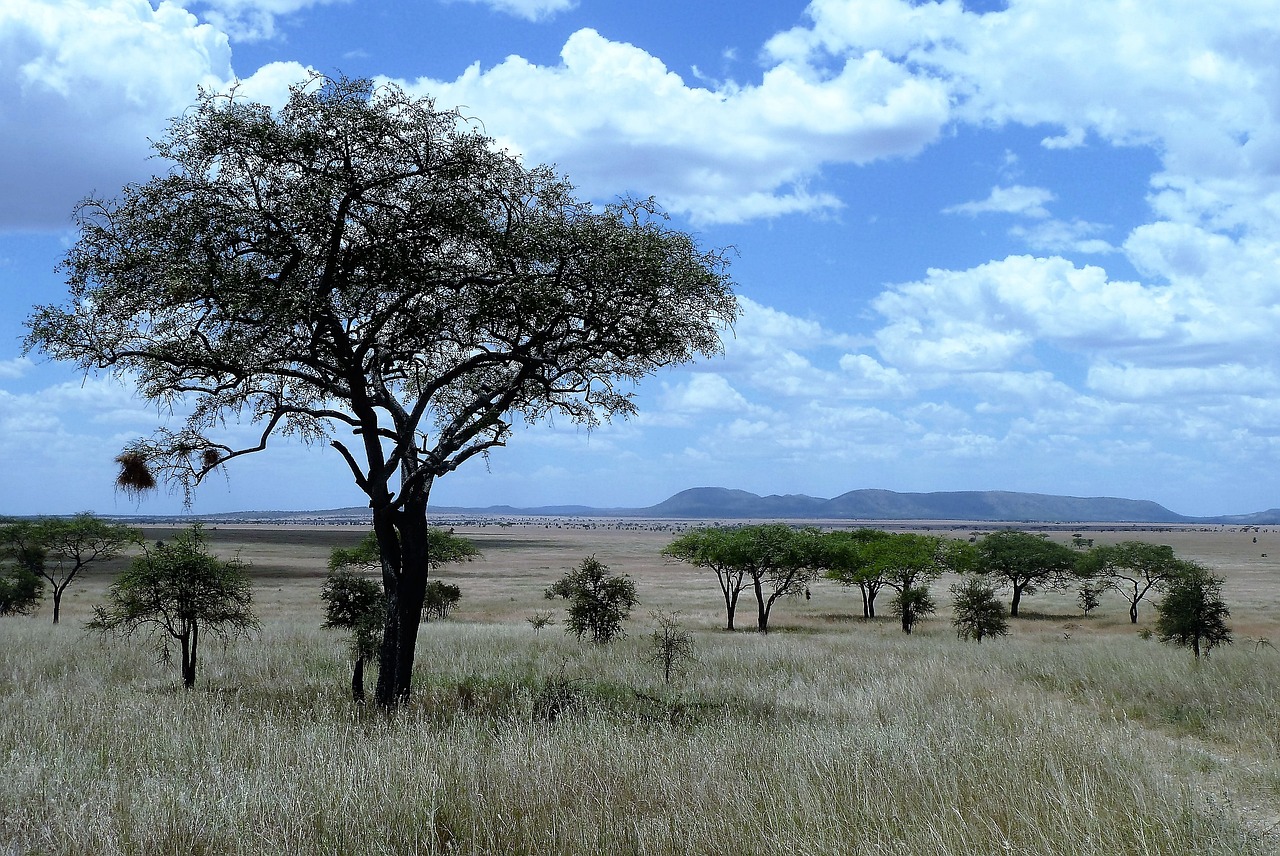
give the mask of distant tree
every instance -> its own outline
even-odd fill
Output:
[[[886,584],[884,578],[885,566],[877,560],[877,546],[891,538],[889,532],[866,528],[851,531],[835,530],[825,533],[817,544],[816,567],[822,570],[825,576],[845,586],[857,586],[861,594],[864,620],[875,618],[875,601],[879,592]]]
[[[645,656],[646,661],[662,671],[665,683],[670,684],[673,676],[682,674],[696,659],[693,634],[681,627],[678,613],[654,612],[650,614],[657,626],[650,636],[650,644]]]
[[[0,542],[21,559],[20,563],[46,580],[51,587],[53,607],[53,623],[59,623],[62,597],[68,587],[80,574],[96,563],[108,561],[122,555],[129,547],[141,543],[141,535],[137,530],[121,524],[113,524],[86,512],[70,518],[48,517],[14,523],[0,528]]]
[[[204,91],[153,145],[161,162],[155,178],[124,187],[117,199],[88,199],[76,209],[77,241],[63,262],[70,293],[68,305],[36,307],[24,347],[135,383],[146,401],[185,404],[186,421],[130,443],[122,455],[119,484],[138,492],[168,483],[189,493],[211,474],[287,435],[330,445],[369,503],[380,549],[386,609],[377,692],[378,704],[389,709],[408,699],[429,566],[427,506],[435,480],[507,443],[515,422],[555,415],[588,426],[636,411],[629,384],[663,368],[721,351],[720,331],[739,314],[724,253],[703,250],[650,200],[625,199],[605,206],[583,199],[551,167],[529,166],[478,131],[478,123],[390,85],[317,75],[291,88],[287,104],[277,110],[233,92]],[[224,427],[243,419],[258,428],[243,444]]]
[[[1056,590],[1066,587],[1074,577],[1078,554],[1067,546],[1049,540],[1047,536],[1020,531],[1008,530],[989,533],[976,543],[975,570],[996,584],[1011,589],[1010,615],[1017,618],[1021,599],[1025,595],[1032,595],[1041,589]]]
[[[1183,562],[1179,573],[1168,579],[1163,597],[1157,605],[1156,633],[1160,641],[1191,648],[1197,661],[1202,653],[1207,657],[1214,646],[1232,643],[1232,636],[1227,620],[1231,614],[1223,599],[1221,591],[1223,580],[1203,566],[1193,562]]]
[[[569,601],[566,629],[580,640],[588,636],[596,643],[607,643],[623,635],[623,623],[638,603],[635,584],[628,575],[608,575],[608,567],[592,556],[583,559],[579,566],[546,589],[545,596],[549,599],[559,597]]]
[[[967,546],[948,539],[913,533],[891,533],[885,538],[869,540],[865,546],[869,553],[870,565],[867,572],[876,574],[886,585],[898,592],[891,605],[895,614],[899,617],[903,631],[909,634],[916,620],[933,612],[936,608],[929,592],[929,586],[945,572],[957,569]]]
[[[556,624],[555,623],[554,613],[549,611],[535,611],[527,620],[530,625],[536,634],[546,627]]]
[[[196,525],[177,535],[170,543],[160,542],[148,549],[119,576],[109,590],[107,604],[95,607],[89,629],[129,636],[143,630],[155,637],[163,659],[168,657],[170,643],[176,641],[181,649],[181,672],[184,688],[191,689],[196,683],[199,644],[202,631],[212,632],[224,638],[242,634],[259,627],[252,611],[251,580],[238,558],[225,563],[206,551],[200,526]]]
[[[1132,624],[1138,622],[1138,605],[1149,592],[1161,590],[1171,578],[1183,572],[1185,563],[1176,557],[1172,547],[1137,541],[1127,541],[1112,545],[1103,545],[1092,549],[1080,559],[1081,573],[1124,595],[1129,602],[1129,616]]]
[[[899,617],[902,629],[904,633],[910,634],[917,621],[930,615],[936,611],[936,605],[931,595],[930,588],[926,585],[913,585],[905,588],[897,593],[890,603],[892,612]]]
[[[1008,635],[1008,623],[1005,617],[1003,605],[998,601],[994,588],[984,581],[974,577],[968,577],[952,585],[950,591],[953,597],[953,624],[959,638],[981,642],[983,638]]]
[[[1077,600],[1083,613],[1086,617],[1101,604],[1101,600],[1100,596],[1103,590],[1101,587],[1094,583],[1086,582],[1082,584],[1077,593]]]
[[[331,571],[321,591],[321,598],[325,603],[325,618],[324,627],[351,630],[351,651],[354,663],[351,687],[353,701],[359,703],[365,701],[364,670],[366,662],[376,661],[385,605],[381,584],[368,576],[363,576],[346,565],[340,565]]]
[[[664,548],[663,555],[677,559],[697,567],[711,568],[715,574],[721,592],[726,614],[726,630],[735,631],[735,615],[740,594],[748,585],[747,570],[750,564],[749,557],[740,550],[742,543],[739,531],[717,527],[690,529]]]
[[[446,619],[448,615],[460,602],[461,591],[459,586],[445,583],[437,580],[432,580],[427,584],[424,602],[424,621],[430,618]]]
[[[740,592],[750,587],[757,601],[757,630],[767,633],[772,608],[780,599],[806,593],[817,572],[814,567],[816,530],[799,531],[784,524],[759,524],[728,528],[708,528],[691,530],[663,549],[665,554],[701,567],[710,567],[715,571],[726,607],[727,629],[734,630],[734,616]]]

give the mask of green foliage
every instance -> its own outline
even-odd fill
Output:
[[[953,624],[959,638],[981,642],[984,638],[1006,636],[1009,631],[1002,604],[997,599],[994,589],[981,579],[970,576],[950,587],[953,598]]]
[[[1010,588],[1012,592],[1010,615],[1017,618],[1021,598],[1025,595],[1032,595],[1042,589],[1055,590],[1064,588],[1074,578],[1078,554],[1067,546],[1051,541],[1044,535],[1012,530],[1005,530],[987,534],[978,540],[973,558],[973,569],[998,585]]]
[[[1082,584],[1077,593],[1077,600],[1084,615],[1087,616],[1100,605],[1101,601],[1100,595],[1103,589],[1092,583],[1087,582]]]
[[[480,551],[471,541],[455,534],[453,530],[436,527],[427,529],[426,556],[430,569],[435,570],[446,564],[470,561],[480,556]],[[347,568],[369,572],[381,570],[381,551],[376,533],[371,531],[354,546],[349,548],[335,547],[330,554],[328,566],[331,571],[341,568]]]
[[[207,552],[198,524],[177,535],[170,543],[160,542],[143,553],[110,587],[107,604],[96,606],[89,629],[130,636],[142,630],[155,638],[163,660],[167,658],[173,641],[181,647],[183,684],[189,690],[195,683],[201,632],[212,632],[224,638],[257,629],[258,623],[252,612],[251,581],[240,560],[224,562]]]
[[[936,612],[936,605],[931,595],[928,585],[913,585],[904,588],[896,594],[890,602],[891,611],[900,619],[901,627],[904,633],[910,634],[916,622]]]
[[[1231,614],[1223,599],[1221,589],[1223,580],[1201,565],[1191,562],[1183,562],[1179,573],[1169,579],[1164,596],[1157,606],[1156,633],[1161,641],[1191,648],[1197,661],[1202,653],[1207,657],[1214,646],[1232,643],[1232,636],[1227,620]]]
[[[1152,591],[1161,591],[1171,578],[1182,572],[1184,563],[1176,557],[1172,547],[1137,541],[1127,541],[1112,545],[1102,545],[1089,551],[1079,560],[1079,572],[1124,595],[1129,602],[1130,623],[1137,624],[1139,603]]]
[[[527,620],[534,632],[536,634],[546,627],[556,624],[555,623],[554,613],[549,611],[535,611]]]
[[[437,580],[427,582],[424,602],[423,621],[431,618],[446,619],[448,615],[458,604],[461,598],[461,591],[459,586],[445,583]]]
[[[0,566],[0,616],[31,614],[41,603],[44,593],[44,582],[40,576],[21,564],[17,562]]]
[[[606,643],[625,634],[622,625],[638,602],[635,585],[628,575],[608,575],[608,567],[592,556],[583,559],[579,566],[546,589],[545,596],[549,599],[558,597],[569,600],[566,630],[581,640],[588,636],[596,643]]]
[[[739,594],[748,587],[752,589],[757,601],[757,628],[766,633],[772,607],[779,599],[804,594],[815,575],[815,545],[820,537],[816,530],[797,530],[784,524],[758,524],[729,528],[705,528],[690,530],[663,549],[663,554],[700,567],[710,567],[715,571],[725,603],[728,630],[734,630],[734,618]]]
[[[136,529],[120,524],[113,524],[87,512],[68,518],[47,517],[11,523],[0,528],[0,551],[12,557],[17,565],[49,582],[53,596],[53,623],[59,622],[62,596],[77,576],[95,564],[116,558],[131,546],[141,542],[141,535]]]
[[[892,536],[886,531],[862,528],[854,531],[836,530],[826,533],[816,545],[814,564],[826,577],[846,586],[857,586],[861,592],[864,619],[875,618],[875,600],[879,592],[886,584],[884,576],[886,569],[878,559],[879,551]]]
[[[351,688],[353,701],[364,701],[364,666],[367,661],[377,661],[387,601],[380,583],[353,570],[348,561],[332,569],[321,591],[321,598],[325,603],[325,617],[324,627],[351,630],[351,651],[354,662]]]

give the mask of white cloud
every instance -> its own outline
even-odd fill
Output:
[[[735,413],[749,410],[750,406],[744,397],[731,386],[721,375],[709,373],[693,374],[688,381],[668,390],[662,400],[666,409],[682,414],[694,414],[710,412],[726,412]]]
[[[577,7],[577,0],[466,0],[466,2],[476,3],[487,6],[495,11],[510,15],[530,21],[537,21],[546,20],[562,12],[568,11]]]
[[[350,0],[194,0],[193,5],[200,10],[211,24],[238,40],[253,41],[276,37],[276,19],[316,6],[331,3],[344,3]]]
[[[23,357],[18,357],[7,360],[0,360],[0,379],[13,379],[20,378],[30,370],[34,364],[29,358]]]
[[[971,215],[986,213],[1003,213],[1041,219],[1048,218],[1050,214],[1045,205],[1056,198],[1053,192],[1044,188],[1014,185],[1007,187],[994,187],[985,200],[966,202],[943,209],[943,213],[955,213]]]
[[[198,86],[222,87],[231,77],[230,50],[225,36],[175,5],[164,3],[154,10],[146,0],[9,0],[0,6],[0,79],[6,86],[0,120],[0,228],[57,228],[67,226],[73,204],[91,191],[109,195],[126,182],[146,175],[147,136],[158,136],[166,122],[194,100]]]
[[[833,195],[808,186],[825,163],[862,163],[915,153],[937,138],[950,112],[943,84],[917,78],[876,52],[851,58],[835,71],[819,73],[805,66],[784,64],[768,69],[757,85],[724,84],[714,89],[691,86],[659,60],[635,46],[606,39],[592,29],[573,33],[564,45],[559,66],[541,68],[515,55],[487,71],[475,64],[454,81],[416,80],[408,88],[434,95],[441,106],[463,105],[465,112],[483,117],[487,131],[534,162],[556,162],[585,193],[599,198],[629,192],[657,195],[671,210],[687,212],[698,221],[733,222],[788,213],[830,209],[839,204]]]

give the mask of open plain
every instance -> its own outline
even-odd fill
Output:
[[[161,662],[146,641],[89,635],[83,624],[122,562],[72,584],[56,627],[47,614],[0,619],[0,854],[501,853],[782,854],[1273,854],[1280,851],[1280,652],[1280,534],[1275,528],[1055,528],[1051,537],[1162,542],[1224,576],[1236,642],[1202,662],[1138,633],[1154,622],[1154,607],[1144,601],[1137,629],[1114,593],[1086,619],[1071,592],[1030,596],[1009,638],[974,644],[955,639],[944,579],[934,586],[940,612],[906,637],[891,616],[864,623],[857,593],[824,581],[776,608],[769,635],[726,631],[713,575],[660,557],[684,523],[550,518],[457,522],[455,530],[478,544],[481,560],[441,569],[439,578],[462,587],[456,615],[421,628],[414,701],[391,720],[349,701],[349,658],[343,633],[322,629],[321,591],[329,549],[358,541],[362,527],[209,526],[211,549],[250,563],[261,630],[244,639],[205,644],[196,690],[183,692],[173,663]],[[636,581],[640,601],[623,640],[604,646],[576,642],[557,624],[535,632],[528,618],[564,605],[542,598],[543,589],[589,554]],[[669,685],[648,661],[654,611],[676,612],[695,640],[697,661]],[[929,526],[934,532],[965,538],[989,525]],[[749,592],[739,607],[739,628],[753,626]],[[168,537],[173,529],[147,528],[148,539]]]

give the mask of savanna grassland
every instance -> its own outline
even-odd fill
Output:
[[[71,586],[57,627],[47,613],[0,619],[0,854],[811,854],[1169,854],[1273,854],[1280,851],[1280,649],[1280,566],[1280,533],[1269,531],[1088,532],[1098,542],[1136,538],[1167,544],[1223,575],[1237,643],[1202,661],[1136,633],[1154,623],[1154,608],[1144,601],[1136,630],[1116,594],[1085,619],[1070,593],[1029,596],[1010,637],[976,644],[958,641],[950,625],[945,578],[933,588],[941,611],[906,637],[891,616],[864,623],[857,593],[823,581],[776,608],[770,634],[725,633],[719,592],[711,573],[664,561],[658,552],[676,533],[664,524],[600,524],[580,526],[546,524],[457,528],[482,549],[482,560],[441,570],[439,578],[460,585],[464,596],[454,617],[422,626],[414,700],[391,720],[350,702],[350,666],[344,634],[320,628],[325,561],[331,546],[356,542],[359,528],[212,528],[212,549],[250,562],[261,630],[246,639],[205,643],[197,687],[184,693],[174,663],[162,663],[143,641],[89,635],[83,625],[120,563]],[[564,605],[542,598],[542,589],[589,554],[636,580],[640,601],[624,639],[606,646],[578,643],[559,624],[534,632],[529,617]],[[676,611],[695,639],[698,661],[669,685],[647,658],[652,611]],[[754,609],[744,600],[738,624],[750,627]]]

